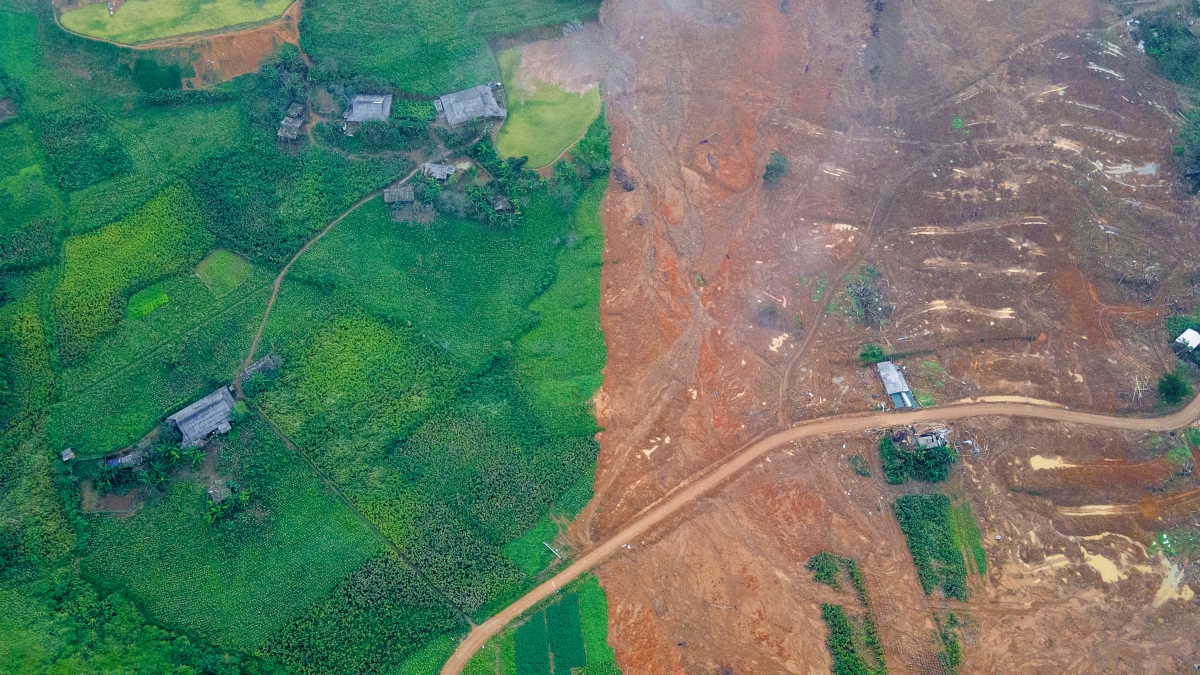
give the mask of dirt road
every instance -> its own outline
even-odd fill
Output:
[[[834,417],[806,422],[753,443],[727,458],[708,467],[682,483],[662,499],[646,508],[613,536],[597,545],[565,569],[471,631],[442,669],[442,675],[457,675],[475,652],[508,623],[580,575],[599,564],[626,544],[635,544],[638,538],[773,449],[790,442],[816,436],[850,433],[922,422],[955,420],[974,417],[1003,416],[1037,419],[1111,428],[1148,431],[1164,431],[1183,427],[1200,415],[1200,395],[1186,407],[1170,415],[1152,418],[1118,417],[1022,403],[971,403],[903,412],[878,412]]]

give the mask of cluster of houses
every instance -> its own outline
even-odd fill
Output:
[[[507,115],[506,109],[500,106],[496,98],[496,90],[502,88],[501,82],[493,82],[468,89],[443,95],[434,101],[435,110],[452,127],[477,119],[504,119]],[[343,132],[352,137],[358,125],[368,121],[387,121],[390,116],[394,96],[387,94],[358,94],[350,101],[343,115]]]

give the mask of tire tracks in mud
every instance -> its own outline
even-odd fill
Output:
[[[851,433],[924,422],[956,420],[977,417],[1016,417],[1128,430],[1151,431],[1168,431],[1185,426],[1200,416],[1200,394],[1183,409],[1162,417],[1120,417],[1024,403],[970,403],[902,412],[877,412],[842,415],[804,422],[749,444],[734,454],[703,469],[682,482],[661,498],[641,511],[617,533],[592,548],[562,571],[472,630],[440,671],[442,675],[458,675],[471,657],[507,624],[578,577],[710,492],[771,451],[785,444],[812,437]]]

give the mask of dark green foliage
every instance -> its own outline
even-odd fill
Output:
[[[162,90],[181,90],[182,80],[181,70],[179,64],[173,64],[163,67],[152,58],[136,58],[132,68],[132,77],[139,90],[143,92],[156,92]]]
[[[54,237],[58,226],[54,219],[37,219],[15,227],[6,231],[0,231],[0,272],[32,269],[50,260],[54,253]],[[12,198],[6,190],[0,189],[0,222],[19,222],[22,218],[8,216],[11,211]]]
[[[521,201],[538,179],[537,174],[523,168],[527,158],[501,158],[489,138],[483,138],[473,146],[470,155],[492,176],[493,181],[484,188],[478,187],[468,188],[468,196],[474,206],[483,216],[491,227],[501,230],[510,230],[521,225]],[[504,213],[496,211],[492,205],[494,199],[499,196],[504,196],[511,204],[514,210]]]
[[[937,588],[948,598],[968,600],[970,593],[966,583],[967,572],[962,551],[955,543],[953,516],[950,499],[945,495],[936,493],[928,495],[908,495],[898,498],[892,506],[901,529],[904,534],[922,586],[927,595]]]
[[[959,640],[960,626],[957,616],[953,612],[947,613],[944,617],[935,612],[934,617],[937,628],[937,639],[941,644],[943,648],[938,654],[938,659],[943,671],[947,675],[957,675],[958,667],[961,663],[961,648]]]
[[[1167,405],[1177,405],[1181,403],[1192,395],[1192,388],[1186,377],[1186,370],[1178,369],[1173,372],[1165,374],[1158,379],[1158,392],[1160,400]]]
[[[880,458],[886,480],[891,484],[902,484],[912,479],[927,482],[942,482],[948,477],[949,467],[957,461],[954,451],[947,445],[942,445],[931,448],[907,447],[897,444],[889,434],[885,434],[879,443]]]
[[[550,667],[548,645],[544,613],[539,612],[531,617],[516,630],[515,637],[516,672],[522,675],[550,675]]]
[[[218,89],[181,90],[179,89],[160,89],[141,93],[138,97],[138,101],[144,105],[156,107],[179,107],[207,105],[222,103],[232,100],[233,96],[226,91]]]
[[[31,121],[42,143],[50,171],[57,176],[61,187],[68,191],[78,190],[133,171],[132,161],[119,140],[110,131],[109,122],[104,114],[97,110],[79,109],[74,111],[33,116]]]
[[[781,152],[777,150],[772,152],[766,167],[763,178],[766,183],[768,188],[774,188],[788,174],[788,161],[785,155]]]
[[[869,478],[871,474],[870,468],[861,453],[857,453],[849,457],[849,463],[854,473],[857,475]]]
[[[1187,27],[1176,18],[1174,9],[1155,13],[1145,14],[1139,17],[1140,23],[1134,30],[1134,39],[1145,41],[1145,53],[1155,60],[1161,74],[1168,79],[1179,84],[1192,87],[1200,86],[1200,40],[1189,31]]]
[[[832,675],[885,675],[887,670],[874,622],[870,614],[866,614],[860,621],[852,621],[841,606],[824,603],[822,607],[822,616],[831,632],[826,642],[833,658]]]
[[[841,582],[844,574],[854,588],[859,600],[863,606],[869,606],[869,599],[861,570],[854,559],[836,555],[825,551],[821,551],[809,559],[805,568],[814,573],[814,581],[825,584],[836,590],[842,590]]]
[[[248,143],[229,153],[200,163],[188,180],[198,197],[205,224],[223,246],[261,262],[281,267],[314,234],[365,193],[382,186],[412,166],[407,160],[380,161],[350,161],[330,152],[311,148],[298,157],[288,155],[265,143]]]
[[[862,346],[859,355],[859,361],[864,365],[869,365],[879,363],[888,359],[885,355],[881,346],[876,344],[868,343]]]
[[[549,649],[553,655],[554,671],[559,674],[570,673],[573,668],[587,666],[587,661],[584,649],[578,595],[571,593],[566,595],[557,603],[546,608],[546,619]]]
[[[463,631],[468,627],[451,608],[432,594],[413,570],[390,553],[370,560],[345,579],[330,595],[288,626],[281,635],[269,642],[264,652],[296,673],[303,675],[365,675],[387,671],[389,665],[397,664],[433,638],[446,633]]]

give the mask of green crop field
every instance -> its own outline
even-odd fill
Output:
[[[90,574],[125,589],[142,603],[151,619],[192,630],[219,646],[250,652],[317,600],[331,592],[338,581],[384,549],[384,543],[328,492],[302,460],[290,453],[265,425],[251,419],[243,422],[214,450],[220,457],[215,474],[233,479],[251,492],[251,505],[241,517],[212,526],[206,519],[208,476],[174,481],[163,494],[151,496],[141,511],[124,520],[97,516],[85,564]]]
[[[602,109],[598,85],[581,95],[564,91],[558,86],[537,82],[535,91],[520,91],[516,83],[516,71],[519,64],[521,52],[518,47],[501,52],[497,58],[508,100],[508,114],[498,134],[496,141],[497,149],[506,156],[515,157],[528,156],[530,167],[539,168],[550,164],[565,150],[579,139]]]
[[[205,283],[215,296],[222,297],[231,292],[251,277],[252,273],[252,266],[242,258],[222,249],[215,250],[197,266],[196,273]]]
[[[941,590],[945,597],[963,600],[969,599],[970,591],[967,585],[967,570],[959,540],[964,527],[956,524],[955,513],[950,499],[946,495],[935,493],[927,495],[908,495],[898,498],[893,505],[895,516],[905,537],[922,587],[926,594],[931,594],[935,588]]]
[[[62,25],[76,33],[131,44],[167,37],[216,30],[237,25],[262,21],[281,16],[293,0],[212,0],[202,3],[191,0],[128,0],[110,17],[106,3],[100,2],[83,6],[63,13],[60,18]]]
[[[549,3],[542,0],[468,0],[452,4],[432,0],[314,0],[306,3],[301,25],[301,47],[318,65],[327,64],[350,74],[376,76],[402,89],[432,96],[498,80],[501,74],[486,41],[487,36],[517,33],[525,29],[595,18],[600,4],[592,0],[563,0]]]

